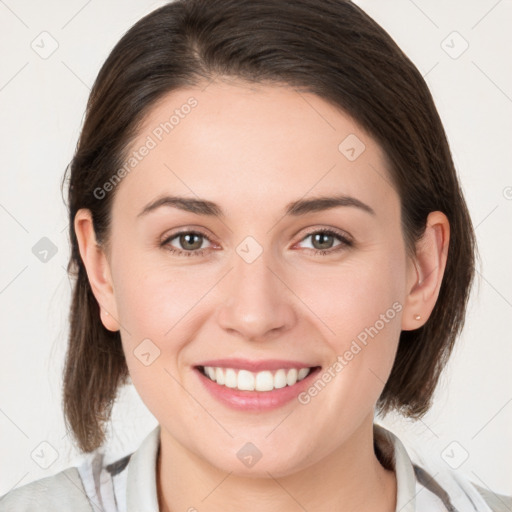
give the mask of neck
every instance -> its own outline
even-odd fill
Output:
[[[157,465],[157,487],[161,512],[193,511],[208,512],[218,511],[231,512],[242,510],[248,512],[282,512],[306,510],[325,510],[353,512],[362,510],[376,512],[394,512],[396,505],[396,478],[394,472],[383,467],[375,454],[373,444],[373,415],[341,446],[316,463],[298,472],[277,478],[268,473],[268,477],[246,477],[222,471],[189,451],[168,434],[162,435]]]

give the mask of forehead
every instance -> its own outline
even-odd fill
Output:
[[[165,96],[150,110],[128,152],[131,164],[118,194],[122,201],[141,208],[158,194],[169,193],[205,198],[221,203],[244,204],[246,208],[279,207],[308,194],[319,195],[335,192],[358,196],[362,201],[378,201],[378,195],[392,190],[381,147],[348,116],[318,96],[283,86],[221,82],[215,82],[205,86],[177,90]]]

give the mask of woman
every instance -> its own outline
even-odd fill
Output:
[[[87,114],[69,175],[69,208],[72,249],[69,270],[76,275],[64,385],[64,413],[79,448],[85,453],[98,451],[92,460],[11,492],[0,501],[0,510],[168,511],[261,510],[482,511],[510,509],[510,499],[484,490],[452,473],[441,478],[412,463],[398,437],[374,423],[374,414],[396,410],[418,419],[428,410],[436,384],[462,326],[474,269],[474,234],[440,119],[421,74],[384,31],[353,3],[339,0],[181,0],[162,7],[139,21],[117,44],[100,71],[89,100]],[[107,466],[99,450],[118,388],[130,380],[159,424],[135,453]]]

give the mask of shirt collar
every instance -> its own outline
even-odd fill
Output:
[[[158,425],[143,441],[137,450],[131,455],[127,470],[127,512],[159,512],[156,480],[157,458],[160,440],[160,425]],[[397,483],[397,504],[394,512],[415,512],[415,497],[416,479],[412,463],[404,446],[397,436],[382,426],[374,423],[374,434],[376,441],[381,447],[384,442],[393,454],[393,462]]]
[[[157,462],[157,457],[159,449],[160,437],[160,425],[157,425],[143,441],[137,450],[131,456],[127,467],[126,500],[127,512],[159,512],[156,478]]]
[[[404,446],[398,437],[390,431],[386,429],[381,425],[374,423],[374,436],[378,445],[385,449],[390,447],[393,457],[392,464],[395,472],[397,484],[397,502],[395,512],[415,512],[416,508],[415,500],[416,488],[416,477],[412,462]]]

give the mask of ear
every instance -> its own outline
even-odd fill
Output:
[[[103,249],[97,242],[93,224],[92,215],[89,209],[81,209],[75,214],[74,227],[79,247],[80,254],[85,267],[90,285],[93,293],[100,307],[100,314],[101,320],[106,329],[113,331],[119,330],[119,325],[116,305],[109,263],[106,255]]]
[[[450,233],[449,222],[445,214],[437,210],[428,215],[425,231],[421,239],[417,242],[414,260],[409,260],[409,264],[407,280],[407,288],[408,294],[405,301],[402,318],[402,330],[414,330],[424,325],[430,316],[437,300],[445,270],[448,252]]]

